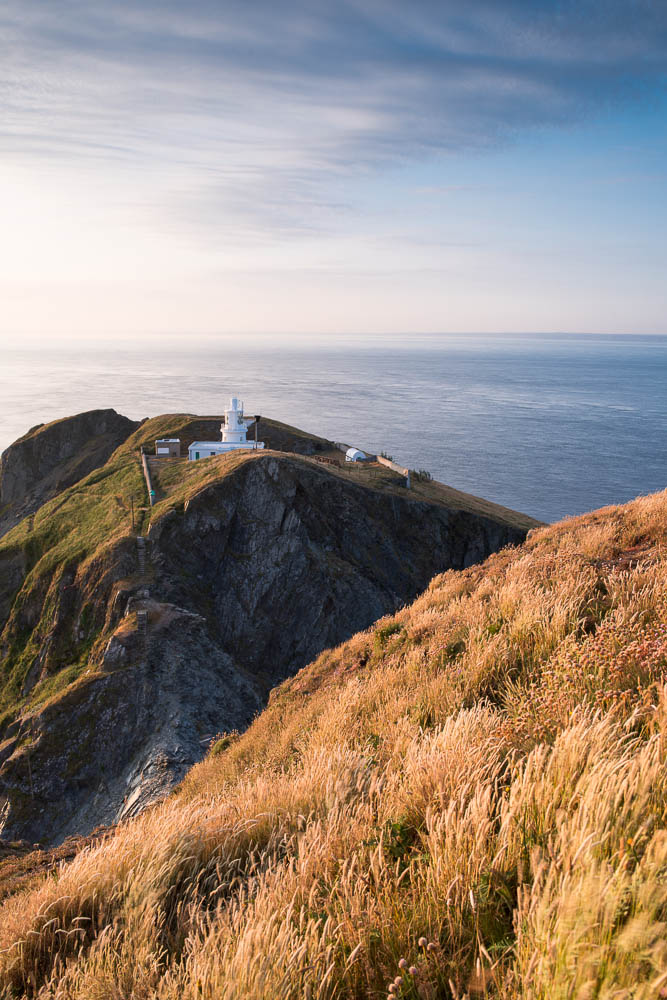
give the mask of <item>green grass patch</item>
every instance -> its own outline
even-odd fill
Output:
[[[31,708],[40,706],[49,701],[80,677],[86,668],[87,664],[87,656],[76,663],[63,668],[51,677],[46,678],[37,684],[31,693],[27,706]]]
[[[391,637],[399,634],[404,631],[404,626],[398,622],[392,622],[375,630],[375,638],[381,646],[384,646]]]

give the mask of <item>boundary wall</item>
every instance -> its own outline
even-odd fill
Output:
[[[142,447],[141,454],[141,460],[148,493],[149,505],[152,507],[155,501],[155,493],[153,488],[146,455]]]

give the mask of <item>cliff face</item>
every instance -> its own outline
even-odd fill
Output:
[[[114,409],[101,409],[86,412],[35,428],[7,448],[0,457],[0,535],[62,490],[73,484],[106,462],[115,449],[135,431],[139,424],[119,414]]]
[[[91,677],[84,679],[25,720],[9,727],[9,736],[0,748],[0,795],[5,796],[7,812],[2,830],[2,838],[56,841],[79,831],[88,832],[100,824],[109,824],[137,812],[170,789],[202,755],[210,739],[219,732],[246,728],[262,704],[253,684],[237,670],[231,658],[209,636],[205,618],[152,600],[139,600],[112,636]],[[137,608],[147,612],[147,633],[137,627]]]
[[[333,646],[414,597],[441,569],[467,567],[501,546],[524,539],[525,533],[498,522],[414,499],[407,490],[400,497],[349,482],[314,465],[285,456],[266,456],[194,495],[183,514],[173,510],[152,526],[147,537],[160,594],[168,601],[206,615],[212,634],[241,660],[244,668],[264,682],[266,690],[313,659],[324,647]]]
[[[410,493],[373,488],[309,459],[278,453],[262,453],[228,466],[201,463],[202,482],[182,501],[156,508],[145,538],[118,537],[92,557],[66,561],[46,576],[16,565],[16,586],[4,597],[9,609],[0,647],[25,708],[5,713],[4,742],[0,744],[0,797],[5,799],[2,837],[53,841],[129,815],[166,792],[202,754],[214,734],[246,727],[274,685],[333,646],[415,597],[438,571],[468,566],[502,546],[523,541],[531,519],[519,524],[426,500]],[[62,683],[55,695],[30,701],[33,692],[48,692],[51,678]],[[21,559],[21,547],[13,546],[13,559]],[[182,475],[200,474],[190,465]],[[61,688],[71,668],[73,681]]]

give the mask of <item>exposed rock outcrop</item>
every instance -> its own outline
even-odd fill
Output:
[[[0,456],[0,536],[55,495],[106,463],[113,451],[135,431],[139,423],[119,414],[113,409],[100,409],[86,412],[34,428],[7,448]]]
[[[521,542],[525,533],[504,523],[413,498],[407,490],[400,496],[368,488],[291,457],[266,455],[262,460],[247,463],[235,473],[201,490],[180,514],[175,511],[158,520],[149,531],[150,556],[162,598],[181,606],[205,612],[212,632],[268,690],[317,656],[322,649],[340,642],[411,599],[441,570],[466,567],[506,544]]]
[[[29,840],[59,841],[71,834],[134,815],[148,804],[166,793],[202,755],[210,738],[219,732],[247,726],[262,703],[254,685],[236,669],[230,656],[211,640],[203,617],[175,607],[149,600],[134,601],[118,629],[113,633],[102,656],[101,669],[81,679],[61,697],[24,721],[0,748],[1,793],[8,795],[3,836],[13,840],[20,829]],[[145,635],[137,628],[137,611],[144,611],[149,621]]]

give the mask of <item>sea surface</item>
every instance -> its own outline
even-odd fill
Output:
[[[549,522],[667,487],[667,337],[546,335],[442,336],[363,338],[344,337],[324,343],[300,338],[280,347],[271,342],[226,337],[113,344],[5,348],[0,364],[0,450],[35,424],[96,407],[112,407],[134,419],[166,412],[221,413],[230,394],[239,394],[247,409],[374,452],[384,451],[411,468],[429,470],[436,479]]]

